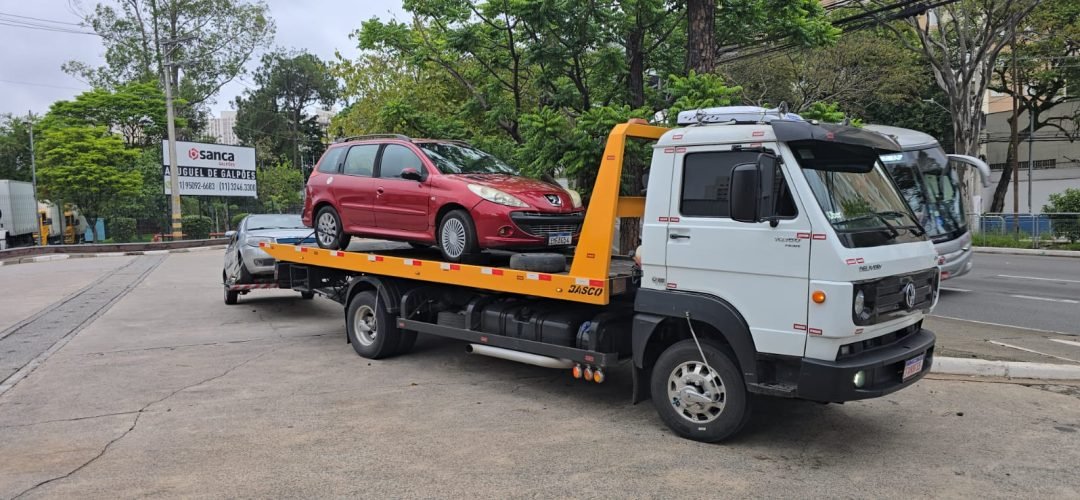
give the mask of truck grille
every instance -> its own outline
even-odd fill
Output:
[[[918,310],[927,310],[932,306],[938,283],[938,270],[933,268],[905,275],[890,276],[857,284],[856,290],[862,290],[864,294],[866,313],[854,318],[857,325],[871,325],[904,315],[911,311]],[[914,287],[915,297],[914,303],[910,308],[906,302],[905,289],[910,282]]]

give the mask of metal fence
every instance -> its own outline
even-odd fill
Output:
[[[1049,246],[1076,245],[1080,240],[1080,213],[1040,213],[1036,214],[1024,213],[1019,214],[1001,213],[968,214],[968,218],[971,223],[973,243],[979,246],[1019,246],[1029,244],[1033,248],[1041,248]],[[1009,239],[1017,245],[1011,245]]]

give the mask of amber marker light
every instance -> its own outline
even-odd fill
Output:
[[[812,298],[813,302],[820,304],[825,302],[826,298],[825,292],[820,290],[812,292]]]

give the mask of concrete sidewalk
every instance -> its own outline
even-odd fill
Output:
[[[924,321],[924,326],[937,334],[936,358],[932,369],[934,373],[962,375],[1053,380],[1080,380],[1080,337],[963,320],[931,316]]]

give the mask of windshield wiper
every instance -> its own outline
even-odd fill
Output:
[[[874,212],[835,222],[833,224],[845,224],[875,218],[879,220],[884,226],[883,228],[874,228],[858,230],[849,230],[843,232],[852,233],[887,230],[892,238],[899,236],[899,229],[906,229],[918,236],[925,234],[925,229],[911,216],[902,212],[894,211],[881,211],[879,212]],[[901,225],[897,226],[890,223],[887,218],[902,218],[906,216],[911,217],[915,224],[911,225]]]

